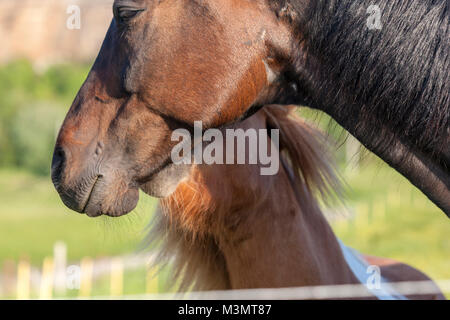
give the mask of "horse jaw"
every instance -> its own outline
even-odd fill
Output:
[[[190,165],[180,165],[170,164],[160,171],[154,174],[150,179],[150,180],[140,185],[141,190],[147,194],[153,197],[160,198],[164,198],[168,197],[174,193],[180,183],[187,179],[190,175],[191,167]]]

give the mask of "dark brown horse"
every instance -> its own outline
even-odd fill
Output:
[[[139,188],[153,196],[165,196],[171,193],[186,174],[186,167],[171,164],[170,153],[174,143],[170,138],[174,129],[182,127],[192,131],[194,121],[202,121],[205,128],[220,127],[247,117],[266,104],[301,104],[325,111],[370,149],[408,178],[446,213],[450,215],[449,80],[449,5],[447,0],[377,0],[381,30],[369,28],[367,12],[373,1],[278,0],[115,0],[114,17],[97,60],[68,113],[57,140],[52,169],[53,181],[65,204],[74,210],[93,216],[104,214],[118,216],[130,212],[137,204]]]
[[[266,129],[279,129],[280,169],[277,174],[266,176],[260,174],[262,163],[242,165],[199,164],[193,166],[189,174],[172,195],[161,201],[161,209],[155,214],[153,227],[149,233],[149,244],[159,249],[157,265],[173,265],[173,282],[180,284],[179,290],[218,290],[361,284],[365,286],[364,298],[396,299],[406,298],[399,293],[389,292],[393,287],[388,283],[428,281],[434,294],[417,293],[406,297],[412,299],[444,299],[443,295],[430,278],[415,268],[391,259],[362,255],[347,247],[337,239],[321,211],[318,201],[329,199],[331,191],[339,190],[339,184],[323,143],[323,136],[289,111],[287,107],[267,106],[262,111],[234,126],[243,130],[262,129],[263,134],[257,137],[265,140],[268,146],[273,138]],[[367,285],[371,274],[368,270],[379,267],[379,287]],[[252,152],[248,143],[245,149],[247,156]],[[227,150],[221,156],[228,158]]]

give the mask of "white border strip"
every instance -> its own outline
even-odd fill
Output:
[[[318,286],[310,287],[285,288],[277,289],[254,289],[238,290],[176,293],[133,295],[127,295],[120,297],[116,297],[102,296],[86,298],[86,299],[101,300],[117,299],[122,300],[170,300],[174,299],[183,300],[310,300],[333,299],[368,298],[370,294],[366,286],[358,284],[354,285]],[[393,283],[389,283],[391,287],[404,296],[428,294],[450,293],[450,280],[441,280],[439,281],[401,282]]]

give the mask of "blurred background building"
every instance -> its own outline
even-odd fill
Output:
[[[38,65],[45,65],[68,61],[86,62],[91,60],[97,54],[112,17],[112,6],[113,0],[0,0],[0,39],[2,39],[2,47],[0,51],[0,64],[19,58],[26,58]],[[80,9],[80,28],[69,29],[67,25],[73,26],[71,16],[77,12],[70,10],[77,5]]]

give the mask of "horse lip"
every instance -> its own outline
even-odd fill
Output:
[[[102,176],[101,175],[97,175],[95,178],[95,179],[88,194],[87,198],[83,207],[82,211],[80,212],[85,213],[86,213],[87,206],[89,205],[93,192],[97,183]]]

